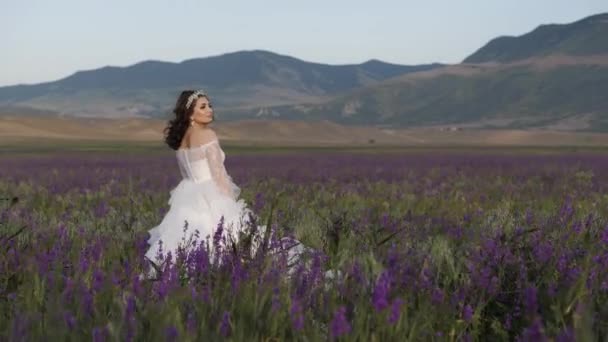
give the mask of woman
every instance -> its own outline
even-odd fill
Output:
[[[170,191],[169,210],[159,225],[149,230],[150,236],[148,240],[149,248],[145,255],[151,261],[158,265],[170,252],[173,260],[177,257],[177,252],[180,245],[187,251],[195,245],[191,241],[197,236],[199,242],[204,242],[208,238],[212,239],[219,223],[223,219],[223,233],[230,241],[238,240],[238,232],[246,228],[251,213],[243,199],[238,199],[240,188],[233,183],[224,166],[225,156],[216,134],[209,126],[213,119],[213,106],[204,92],[188,90],[182,92],[177,100],[174,110],[175,118],[171,120],[165,130],[165,142],[175,151],[182,179],[174,189]]]
[[[154,276],[167,260],[176,260],[180,248],[187,254],[196,249],[209,238],[213,241],[208,244],[208,250],[213,261],[221,261],[216,248],[237,243],[240,237],[246,237],[250,240],[244,244],[249,246],[249,257],[253,257],[266,236],[266,225],[257,226],[250,219],[259,220],[247,206],[243,199],[238,199],[240,192],[239,187],[233,183],[224,166],[225,155],[220,145],[217,135],[209,126],[213,119],[213,107],[205,92],[188,90],[181,93],[173,111],[175,117],[165,129],[165,142],[175,151],[182,179],[176,187],[170,191],[169,210],[159,225],[149,230],[150,236],[148,240],[149,248],[145,255],[155,266],[150,271],[149,276]],[[304,254],[313,253],[312,249],[301,244],[298,240],[288,237],[283,237],[270,244],[266,244],[266,252],[273,256],[283,256],[288,265],[288,274],[292,274],[295,265],[301,261]],[[226,238],[224,243],[219,242],[222,236]]]

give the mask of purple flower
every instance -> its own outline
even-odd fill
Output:
[[[98,241],[99,242],[94,243],[92,248],[91,251],[92,260],[95,262],[99,261],[100,260],[102,255],[103,249],[102,243]]]
[[[387,255],[386,260],[387,268],[392,271],[393,271],[398,267],[399,259],[399,255],[397,252],[397,248],[393,242],[388,252],[388,257]]]
[[[209,303],[210,301],[210,294],[211,290],[209,285],[204,285],[200,295],[200,297],[205,303]]]
[[[217,225],[216,230],[213,237],[213,245],[214,251],[215,253],[219,253],[221,246],[221,241],[223,240],[224,216],[222,215]]]
[[[95,313],[94,306],[93,300],[94,301],[93,295],[90,290],[86,289],[83,289],[83,291],[81,299],[81,307],[83,311],[89,315],[89,317],[94,317]]]
[[[529,285],[525,290],[524,294],[524,298],[525,308],[527,313],[532,314],[536,313],[538,309],[537,290],[535,286]]]
[[[394,324],[398,322],[400,318],[401,314],[401,307],[404,303],[404,301],[400,298],[396,298],[391,305],[391,310],[388,319],[389,324]]]
[[[225,337],[229,337],[231,329],[230,318],[230,314],[227,310],[223,313],[222,320],[220,326],[220,330],[221,334]]]
[[[103,342],[107,340],[109,336],[108,337],[109,334],[106,327],[95,327],[92,332],[93,338],[93,342]]]
[[[496,276],[492,276],[489,287],[488,291],[490,295],[495,296],[498,292],[500,288],[500,281],[498,277]]]
[[[527,208],[526,210],[526,214],[525,221],[526,219],[526,224],[531,225],[533,223],[534,217],[534,216],[530,208]]]
[[[135,297],[133,296],[129,296],[127,299],[127,305],[125,311],[125,316],[127,320],[130,320],[135,313],[136,308],[136,304]]]
[[[556,266],[558,272],[561,273],[565,273],[567,272],[568,262],[568,258],[567,256],[562,254],[558,259]]]
[[[104,277],[104,273],[100,269],[96,268],[93,273],[92,286],[93,291],[98,293],[101,289],[103,285]]]
[[[534,246],[534,253],[536,258],[538,262],[543,264],[547,262],[552,258],[553,254],[553,246],[548,242],[540,242],[540,243]]]
[[[135,245],[136,245],[137,254],[140,255],[144,255],[148,248],[148,234],[146,233],[147,234],[143,235],[136,239]]]
[[[339,337],[347,334],[351,332],[351,327],[349,323],[346,318],[346,309],[343,305],[335,311],[334,316],[330,324],[330,336],[332,340]]]
[[[537,317],[532,324],[532,325],[525,329],[523,333],[521,338],[522,342],[541,342],[548,341],[544,333],[544,329],[541,320]]]
[[[576,341],[573,329],[570,327],[565,327],[556,337],[555,342],[574,342]]]
[[[260,192],[258,192],[255,197],[254,204],[254,209],[257,213],[258,212],[264,207],[265,203],[264,194]]]
[[[388,297],[390,289],[390,275],[387,270],[380,275],[380,276],[374,288],[372,296],[372,302],[374,307],[376,311],[381,311],[389,306]]]
[[[299,300],[294,298],[291,305],[290,312],[291,319],[294,330],[299,331],[303,329],[304,327],[304,317],[302,311],[302,307],[299,301]]]
[[[312,263],[311,268],[310,266],[309,278],[312,283],[315,284],[321,277],[322,272],[321,271],[323,259],[323,255],[322,252],[318,251],[313,254]]]
[[[126,341],[132,341],[135,334],[134,328],[135,324],[135,316],[134,316],[136,308],[136,304],[134,296],[129,296],[127,300],[127,305],[125,311],[125,315],[124,313],[126,324]]]
[[[89,261],[86,255],[81,255],[79,263],[79,269],[81,273],[86,273],[89,267]]]
[[[572,225],[572,229],[578,234],[580,234],[582,230],[583,226],[583,223],[579,221],[575,221]]]
[[[141,282],[138,275],[134,275],[132,278],[132,290],[135,296],[138,296],[142,294],[143,290],[142,285],[141,287]]]
[[[504,322],[505,329],[510,330],[513,325],[513,317],[512,319],[511,314],[507,314],[507,315]]]
[[[64,321],[69,330],[73,330],[76,325],[76,318],[68,311],[67,310],[64,314]]]
[[[95,209],[95,217],[101,218],[105,216],[109,212],[109,208],[106,202],[104,201],[103,201],[97,205]]]
[[[240,258],[236,258],[236,259],[233,264],[231,278],[231,284],[233,292],[237,290],[242,280],[246,279],[246,272],[243,268],[241,263]]]
[[[477,274],[477,284],[480,288],[485,290],[489,289],[492,273],[490,267],[485,267],[480,270],[479,274]]]
[[[465,322],[469,323],[472,321],[473,317],[474,311],[470,305],[468,304],[464,306],[462,314],[462,318],[463,318]]]
[[[169,292],[168,283],[166,279],[162,279],[161,281],[157,282],[157,284],[155,284],[156,294],[159,301],[161,301],[167,296]]]
[[[359,283],[360,284],[364,284],[366,281],[365,276],[358,261],[355,261],[351,269],[351,273],[355,282]]]
[[[279,310],[281,306],[280,296],[279,288],[275,286],[274,288],[273,286],[273,292],[271,302],[272,302],[271,311],[273,313]]]
[[[438,288],[434,288],[432,292],[431,299],[432,304],[437,305],[442,303],[444,299],[445,296],[443,291],[442,290]]]
[[[608,245],[608,225],[606,225],[601,235],[601,240],[604,244]]]
[[[194,311],[190,310],[187,315],[186,328],[190,333],[195,333],[197,328],[197,323],[196,316]]]
[[[178,331],[175,326],[170,326],[165,329],[165,334],[167,342],[168,341],[174,341],[177,339],[178,335]]]
[[[304,298],[310,289],[310,283],[306,274],[304,264],[300,263],[295,266],[296,268],[295,274],[293,278],[295,285],[295,296],[299,298]]]

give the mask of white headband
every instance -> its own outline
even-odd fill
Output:
[[[194,100],[198,98],[200,96],[207,96],[205,92],[197,90],[198,91],[196,91],[188,97],[186,105],[186,109],[188,109]]]

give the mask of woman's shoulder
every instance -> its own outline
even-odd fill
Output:
[[[189,145],[192,147],[207,144],[214,141],[218,140],[217,135],[213,129],[209,128],[205,128],[203,129],[199,129],[195,130],[190,134],[189,139]]]

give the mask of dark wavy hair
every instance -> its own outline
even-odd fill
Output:
[[[169,121],[163,132],[165,136],[164,140],[167,145],[174,150],[176,150],[181,146],[181,142],[190,123],[189,121],[195,107],[193,103],[189,108],[186,108],[186,104],[188,97],[194,93],[194,90],[183,90],[177,100],[173,110],[174,118]],[[208,97],[204,95],[200,95],[197,97]]]

